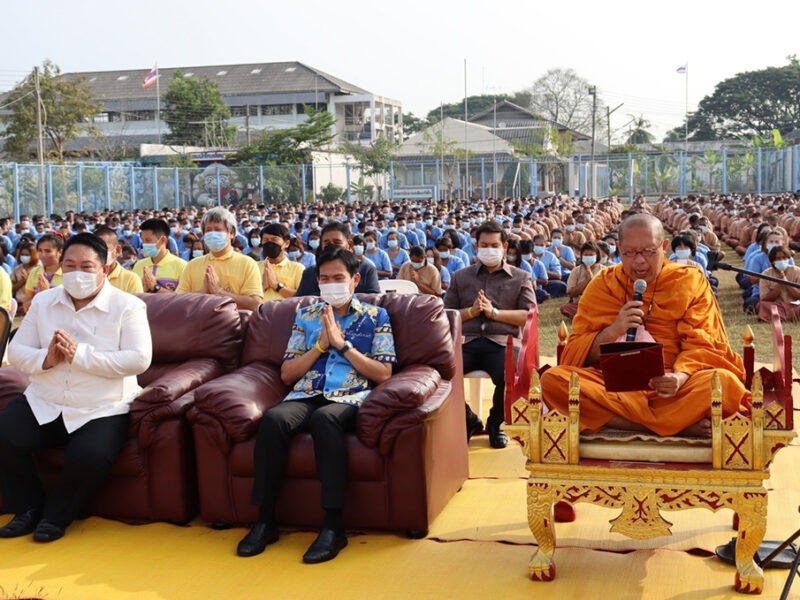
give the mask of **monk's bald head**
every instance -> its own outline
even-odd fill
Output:
[[[643,213],[638,213],[630,216],[623,220],[619,228],[619,242],[623,245],[623,240],[626,232],[635,229],[646,229],[651,231],[653,241],[659,244],[663,242],[665,238],[663,226],[660,220],[651,214]]]

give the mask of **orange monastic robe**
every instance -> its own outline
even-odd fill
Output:
[[[723,415],[727,416],[737,412],[748,413],[751,398],[743,383],[744,371],[742,359],[730,346],[718,304],[702,271],[694,267],[665,261],[657,280],[649,285],[643,299],[647,330],[656,341],[663,344],[665,368],[668,372],[685,372],[691,376],[673,398],[661,398],[653,391],[643,391],[616,393],[606,391],[599,365],[584,365],[596,335],[615,321],[622,305],[633,298],[632,281],[624,274],[621,264],[602,270],[589,284],[580,300],[572,331],[561,358],[561,365],[548,370],[541,379],[543,398],[546,404],[564,414],[568,414],[568,384],[571,372],[576,371],[580,374],[580,421],[582,430],[596,432],[616,415],[640,424],[660,435],[674,435],[710,414],[710,393],[713,368],[719,373],[723,391]]]

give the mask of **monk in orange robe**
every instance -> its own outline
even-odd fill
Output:
[[[749,412],[751,398],[743,383],[744,373],[743,360],[731,348],[716,299],[702,271],[694,267],[665,261],[667,244],[661,222],[652,215],[638,214],[627,218],[620,226],[619,241],[622,262],[599,273],[586,288],[573,321],[573,330],[563,351],[560,365],[545,372],[541,380],[543,401],[550,407],[568,415],[568,389],[571,372],[577,372],[580,377],[580,422],[582,431],[596,432],[605,428],[651,431],[660,435],[710,435],[710,395],[712,374],[716,368],[722,385],[724,416]],[[599,365],[600,345],[624,337],[628,329],[641,327],[663,345],[665,375],[651,379],[649,391],[607,392]],[[644,278],[648,285],[642,301],[633,301],[633,281]]]

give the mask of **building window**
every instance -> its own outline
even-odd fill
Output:
[[[109,114],[110,113],[105,112],[101,112],[94,116],[95,117],[91,120],[95,123],[106,123],[110,121]]]
[[[326,104],[322,103],[308,103],[304,104],[296,104],[297,114],[305,114],[305,107],[310,105],[310,107],[318,110],[326,108]]]
[[[247,117],[247,112],[248,106],[233,106],[229,107],[232,118],[239,117]],[[251,108],[251,116],[255,113]]]
[[[122,113],[118,112],[109,112],[107,113],[108,117],[108,121],[111,122],[121,122],[122,120]]]
[[[155,111],[149,110],[142,110],[140,111],[129,111],[125,113],[126,121],[155,121]]]
[[[261,105],[261,116],[284,115],[291,115],[293,108],[291,104],[281,104],[277,105]]]

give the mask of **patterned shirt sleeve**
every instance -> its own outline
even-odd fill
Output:
[[[306,346],[306,336],[305,329],[303,325],[302,314],[301,310],[297,315],[294,322],[291,335],[284,355],[283,360],[290,360],[296,358],[304,354],[309,350]]]
[[[380,362],[387,363],[396,363],[397,361],[391,324],[388,314],[385,309],[379,308],[376,320],[376,326],[371,348],[370,357]]]

